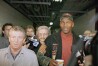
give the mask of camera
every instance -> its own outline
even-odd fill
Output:
[[[26,44],[30,44],[30,46],[38,47],[37,46],[39,45],[39,41],[35,38],[31,37],[32,38],[27,38],[26,43]]]

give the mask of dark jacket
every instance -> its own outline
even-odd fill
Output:
[[[53,43],[57,43],[58,45],[58,49],[57,47],[58,51],[57,49],[56,59],[61,59],[62,55],[62,42],[61,35],[61,31],[59,31],[59,32],[49,36],[46,40],[45,42],[47,46],[46,53],[45,55],[51,58],[52,58],[52,47]],[[73,38],[72,51],[73,53],[73,51],[76,46],[76,42],[78,41],[78,37],[73,33]]]
[[[91,43],[91,52],[93,59],[92,64],[93,62],[93,66],[98,66],[98,31],[92,40]]]

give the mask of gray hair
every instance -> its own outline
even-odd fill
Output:
[[[47,30],[49,35],[51,34],[50,31],[50,29],[46,26],[39,26],[37,29],[36,34],[38,34],[38,31],[42,29],[46,29]]]

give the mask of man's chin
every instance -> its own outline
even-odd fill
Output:
[[[16,50],[20,49],[20,47],[16,46],[12,48]]]
[[[44,39],[40,39],[40,41],[44,42],[46,40]]]
[[[63,31],[64,34],[68,34],[70,32],[66,31]]]

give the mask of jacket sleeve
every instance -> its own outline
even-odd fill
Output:
[[[39,52],[37,52],[37,57],[40,65],[44,66],[48,66],[51,59],[52,58],[50,58],[46,56],[43,56],[45,55]]]
[[[47,56],[51,58],[52,58],[52,45],[54,41],[53,36],[52,35],[48,37],[45,41],[46,47],[47,45],[45,56]]]

